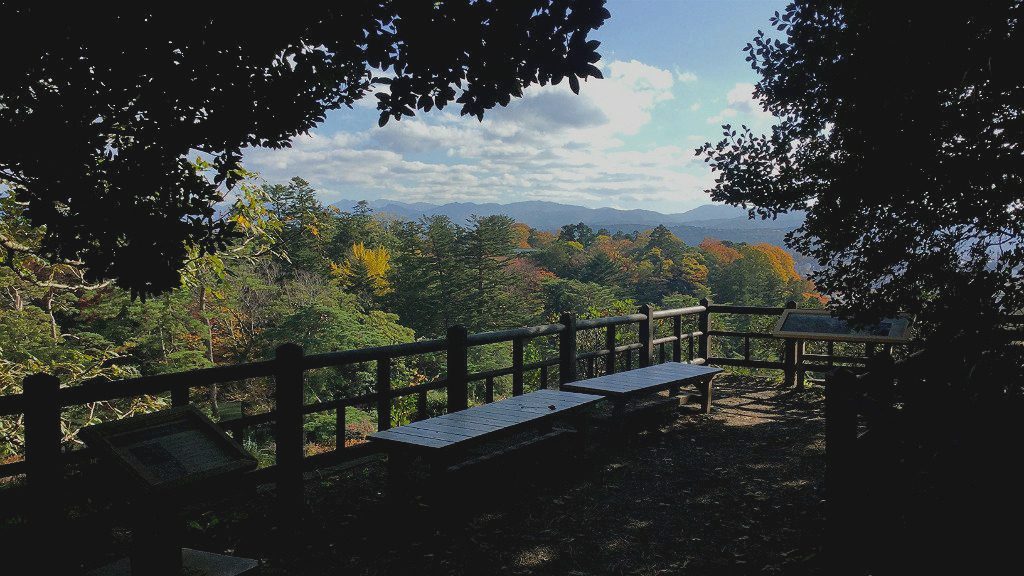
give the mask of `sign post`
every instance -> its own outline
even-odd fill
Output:
[[[226,556],[182,548],[182,521],[179,515],[180,503],[213,481],[240,474],[258,466],[254,458],[193,406],[185,406],[83,428],[79,435],[120,468],[130,480],[138,501],[133,522],[133,548],[131,558],[118,561],[92,572],[93,576],[133,575],[162,576],[236,576],[257,567],[257,560]]]

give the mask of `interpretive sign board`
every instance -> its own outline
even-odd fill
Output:
[[[912,317],[902,314],[895,318],[888,318],[871,325],[855,327],[846,320],[833,315],[827,310],[786,309],[779,319],[773,332],[774,337],[811,340],[896,344],[908,342],[911,336]]]
[[[82,429],[79,434],[89,445],[112,457],[147,491],[162,491],[183,486],[206,479],[231,473],[242,472],[256,468],[258,461],[193,406],[186,406],[95,425]]]

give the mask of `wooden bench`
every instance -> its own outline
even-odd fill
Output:
[[[565,384],[561,386],[561,390],[609,397],[614,402],[613,417],[620,420],[626,414],[626,406],[629,401],[645,395],[652,395],[662,391],[668,391],[670,396],[678,395],[683,385],[694,385],[699,393],[703,413],[710,413],[712,394],[712,378],[723,370],[719,368],[683,363],[669,362],[665,363]]]
[[[377,432],[369,436],[370,441],[381,443],[388,454],[390,472],[394,477],[405,473],[415,457],[422,457],[429,462],[435,473],[464,468],[467,462],[457,463],[457,457],[471,447],[527,430],[536,430],[539,434],[537,440],[551,439],[567,431],[553,428],[556,420],[569,417],[603,400],[603,396],[552,390],[540,390],[530,393]],[[520,448],[533,443],[528,441],[513,444],[513,448]],[[473,459],[478,460],[492,459],[494,455],[484,454]]]

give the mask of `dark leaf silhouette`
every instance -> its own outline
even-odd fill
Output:
[[[523,87],[560,78],[591,75],[597,44],[585,38],[609,16],[602,0],[496,0],[484,2],[348,2],[312,6],[293,5],[275,13],[270,27],[260,11],[238,11],[234,6],[208,6],[200,11],[151,6],[120,7],[114,12],[73,5],[59,11],[5,4],[0,13],[5,29],[0,48],[11,55],[0,90],[0,180],[29,205],[25,213],[34,226],[45,226],[42,252],[54,260],[84,262],[91,280],[110,279],[138,294],[155,294],[179,285],[188,244],[206,252],[215,251],[234,235],[212,207],[236,181],[243,148],[257,146],[280,148],[325,119],[326,113],[372,94],[375,83],[389,88],[376,94],[381,124],[458,100],[462,114],[482,118],[484,112],[521,94]],[[188,159],[199,154],[209,163],[204,174]]]

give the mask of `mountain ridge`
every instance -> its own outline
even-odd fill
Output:
[[[375,212],[413,220],[424,216],[445,215],[457,222],[471,217],[504,214],[531,227],[554,232],[567,224],[582,222],[592,227],[629,232],[658,226],[687,225],[703,228],[740,231],[745,230],[792,230],[803,222],[803,212],[785,214],[774,220],[749,219],[745,209],[721,204],[706,204],[681,213],[664,213],[642,209],[592,208],[576,205],[538,200],[521,201],[504,204],[496,203],[454,202],[440,204],[425,202],[411,203],[388,199],[377,199],[366,201]],[[343,210],[349,210],[357,204],[358,200],[340,200],[332,205]]]

